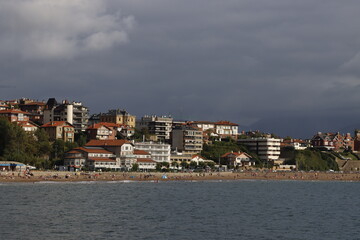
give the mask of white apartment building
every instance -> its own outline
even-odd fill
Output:
[[[274,161],[278,159],[280,155],[280,145],[281,139],[269,138],[253,138],[249,139],[239,139],[237,143],[245,145],[249,148],[250,151],[254,152],[258,155],[261,160],[272,161]]]
[[[147,152],[150,153],[152,159],[157,162],[170,162],[170,157],[171,147],[169,144],[153,142],[135,142],[134,144],[134,148],[137,150],[142,150]]]

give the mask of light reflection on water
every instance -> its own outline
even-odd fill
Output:
[[[230,181],[212,182],[114,182],[49,183],[12,183],[0,185],[1,216],[0,221],[1,239],[356,239],[358,233],[360,207],[358,203],[360,186],[359,182],[312,182],[280,181]]]

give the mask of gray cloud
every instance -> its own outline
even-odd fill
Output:
[[[119,11],[111,15],[106,12],[108,6],[103,1],[97,0],[88,1],[82,0],[65,0],[57,1],[35,0],[24,1],[22,0],[15,0],[13,1],[2,1],[0,11],[0,25],[2,32],[2,37],[0,40],[0,51],[17,54],[26,59],[71,58],[85,52],[106,49],[118,44],[125,43],[128,41],[128,31],[132,29],[134,24],[134,19],[132,15],[122,17]]]
[[[0,84],[17,86],[14,90],[1,91],[2,98],[13,98],[23,96],[45,99],[52,96],[83,101],[94,112],[105,111],[109,108],[125,108],[139,117],[144,114],[172,114],[176,117],[197,120],[216,120],[227,119],[238,123],[246,128],[277,132],[281,135],[310,136],[318,130],[338,131],[343,126],[359,127],[354,119],[359,117],[358,111],[360,75],[359,69],[360,35],[358,28],[360,20],[357,10],[360,6],[359,1],[311,0],[293,2],[285,0],[231,0],[223,2],[213,0],[177,1],[153,0],[127,0],[81,1],[55,1],[62,6],[44,12],[44,1],[0,1],[0,52],[0,70],[3,77]]]

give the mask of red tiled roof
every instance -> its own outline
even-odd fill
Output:
[[[192,155],[192,159],[198,157],[204,160],[207,160],[205,158],[199,155],[195,154],[196,155]]]
[[[107,158],[89,158],[89,161],[105,162],[116,162],[116,160]]]
[[[217,125],[225,125],[238,126],[238,124],[227,121],[219,121],[214,123]]]
[[[87,148],[81,147],[77,149],[79,149],[79,150],[90,153],[102,153],[111,154],[113,153],[106,150],[101,148],[102,149]]]
[[[227,156],[232,154],[236,156],[238,156],[242,154],[244,154],[248,157],[251,158],[251,156],[245,152],[239,152],[241,153],[237,152],[229,152],[224,154],[220,157],[224,158],[227,157]]]
[[[29,102],[31,103],[21,104],[24,105],[38,105],[45,106],[46,104],[42,102]]]
[[[155,163],[157,162],[149,158],[139,158],[138,157],[137,162],[146,162],[151,163]]]
[[[150,153],[142,150],[134,150],[134,155],[150,155]]]
[[[49,122],[41,126],[42,128],[49,127],[55,127],[59,126],[68,127],[74,127],[72,126],[67,122],[65,121],[51,121],[53,122]]]
[[[91,140],[84,146],[97,146],[101,147],[106,146],[121,146],[126,143],[130,144],[130,142],[126,140],[119,140],[115,139],[117,140]]]
[[[5,114],[12,113],[17,114],[21,113],[24,114],[28,114],[30,113],[26,112],[16,109],[9,109],[5,110],[0,110],[0,114]]]

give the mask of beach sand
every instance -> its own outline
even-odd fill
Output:
[[[22,172],[0,172],[0,182],[29,182],[52,181],[76,182],[77,181],[123,181],[127,180],[134,181],[196,181],[223,180],[275,180],[296,180],[319,181],[360,181],[360,173],[349,173],[327,172],[272,172],[268,171],[238,172],[231,172],[193,173],[182,172],[174,173],[167,173],[153,172],[149,173],[139,172],[76,172],[40,171],[32,171],[32,176],[26,175]]]

